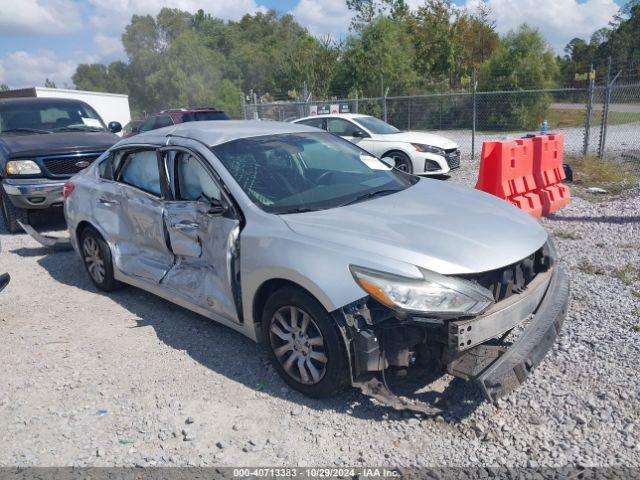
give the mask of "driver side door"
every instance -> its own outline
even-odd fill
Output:
[[[239,242],[238,238],[240,225],[229,198],[223,192],[212,168],[203,158],[191,150],[175,147],[168,147],[158,150],[165,170],[170,198],[164,203],[164,222],[166,226],[169,246],[175,257],[175,263],[160,283],[189,302],[235,322],[240,322]]]

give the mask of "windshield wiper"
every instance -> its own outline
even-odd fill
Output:
[[[105,130],[101,127],[85,126],[65,126],[67,127],[63,127],[57,128],[53,130],[54,132],[67,131],[73,131],[77,130],[82,131],[101,131]]]
[[[320,208],[300,207],[296,207],[287,210],[279,211],[278,210],[277,214],[282,214],[301,213],[310,212],[324,210],[324,208]]]
[[[366,193],[359,196],[343,204],[338,206],[341,207],[349,205],[372,198],[378,196],[383,196],[392,194],[401,191],[396,189],[386,189],[384,190],[380,190]]]
[[[52,133],[51,131],[47,130],[40,129],[24,128],[13,128],[9,129],[0,131],[0,135],[1,134],[12,132],[17,132],[36,133]]]

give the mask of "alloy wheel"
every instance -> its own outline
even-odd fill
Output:
[[[101,284],[105,279],[105,264],[100,247],[96,239],[88,235],[83,242],[83,250],[85,263],[88,271],[94,281]]]
[[[391,157],[395,160],[396,166],[395,168],[406,173],[411,173],[412,169],[409,163],[411,161],[406,156],[399,154],[392,154]]]
[[[316,384],[321,381],[326,372],[327,358],[323,335],[312,317],[298,307],[292,306],[284,306],[275,312],[271,320],[269,329],[270,343],[276,358],[286,373],[297,382],[308,385]]]

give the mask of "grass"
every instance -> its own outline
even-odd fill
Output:
[[[550,129],[558,129],[570,127],[583,127],[585,123],[585,110],[573,109],[554,109],[550,108],[547,112],[547,119]],[[640,112],[610,112],[608,114],[608,125],[615,125],[640,122]],[[597,126],[601,124],[602,115],[602,111],[598,109],[592,113],[591,122],[591,126]]]
[[[583,259],[578,262],[577,267],[581,272],[591,275],[606,275],[607,271],[603,268],[599,266],[593,264],[588,261]]]
[[[596,187],[604,189],[610,194],[616,195],[628,189],[638,185],[639,178],[636,172],[632,170],[632,165],[625,162],[618,162],[605,159],[601,159],[595,156],[573,156],[567,155],[564,161],[572,166],[574,174],[574,184],[587,188],[590,187]],[[600,195],[589,194],[593,196],[598,196]]]
[[[553,231],[554,236],[561,239],[578,240],[582,238],[581,236],[572,231],[554,230],[556,231]]]
[[[630,285],[636,282],[640,282],[640,268],[635,265],[636,264],[628,263],[623,266],[615,269],[612,272],[612,276],[620,280],[626,285]]]

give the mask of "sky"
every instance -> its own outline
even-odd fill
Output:
[[[346,36],[351,16],[343,0],[0,0],[0,83],[5,83],[14,88],[43,85],[46,77],[52,80],[59,86],[72,86],[71,78],[79,63],[103,63],[125,58],[120,39],[122,32],[133,14],[157,14],[163,6],[194,12],[201,8],[212,15],[228,20],[237,20],[245,14],[270,9],[290,13],[314,35],[329,34],[338,39]],[[539,29],[554,50],[561,54],[566,43],[575,37],[588,39],[595,30],[605,26],[626,0],[487,0],[494,14],[498,33],[505,33],[525,21]],[[473,8],[480,0],[453,0],[457,6]],[[411,7],[417,7],[424,0],[406,0]]]

